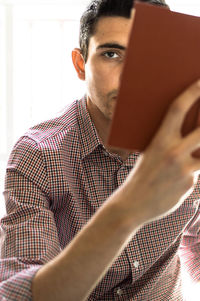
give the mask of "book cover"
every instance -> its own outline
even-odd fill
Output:
[[[150,142],[160,126],[165,115],[170,105],[180,93],[200,77],[200,18],[195,16],[188,15],[170,11],[168,9],[144,3],[136,2],[135,7],[136,11],[125,59],[117,102],[114,115],[112,122],[108,145],[135,151],[144,151]],[[186,135],[194,129],[199,121],[199,101],[197,101],[187,115],[182,128],[182,136]]]

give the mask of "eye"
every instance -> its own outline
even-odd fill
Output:
[[[114,59],[119,57],[119,56],[116,52],[112,51],[106,51],[108,52],[104,52],[103,55],[104,56],[107,58],[114,58]]]

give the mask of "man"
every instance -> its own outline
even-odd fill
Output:
[[[126,49],[131,26],[134,21],[134,10],[131,17],[132,0],[98,0],[91,3],[81,19],[80,48],[73,51],[72,58],[78,77],[86,82],[87,94],[82,100],[74,102],[62,116],[34,127],[18,141],[14,148],[8,163],[5,193],[8,215],[2,219],[1,223],[4,234],[2,238],[0,300],[64,300],[72,301],[85,300],[183,300],[181,274],[181,262],[194,281],[198,282],[200,278],[199,213],[199,184],[194,185],[194,173],[200,169],[200,160],[192,157],[191,153],[200,146],[200,130],[196,129],[188,136],[183,139],[180,133],[181,125],[188,110],[200,96],[200,81],[196,82],[174,101],[160,129],[146,151],[142,155],[121,150],[120,152],[106,147],[106,141],[115,106]],[[165,6],[165,1],[145,1],[151,3]]]

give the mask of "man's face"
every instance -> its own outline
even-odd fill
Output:
[[[125,53],[127,46],[133,18],[131,19],[120,17],[103,17],[97,22],[95,34],[90,39],[88,53],[88,59],[85,65],[85,78],[86,82],[88,99],[87,100],[88,109],[92,116],[96,118],[102,118],[110,121],[112,118],[119,88],[120,80],[122,69],[124,63]]]

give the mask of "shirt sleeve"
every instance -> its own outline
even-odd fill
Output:
[[[198,208],[197,212],[192,220],[185,229],[181,244],[180,246],[179,253],[182,265],[183,270],[185,271],[192,281],[196,282],[200,280],[200,208],[199,201],[196,201]]]
[[[50,208],[51,201],[49,195],[48,180],[42,153],[37,144],[32,140],[27,137],[22,137],[14,148],[9,159],[6,175],[5,188],[4,194],[7,214],[1,221],[1,237],[0,264],[0,292],[1,300],[14,301],[32,300],[31,288],[32,279],[41,266],[52,259],[59,254],[61,250],[54,218],[53,214]]]

